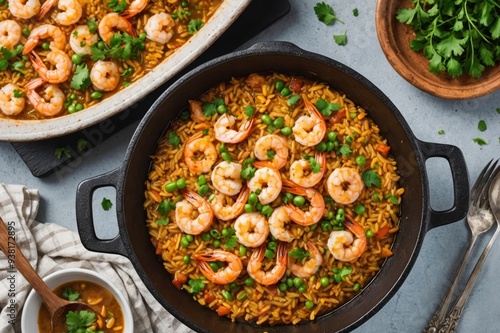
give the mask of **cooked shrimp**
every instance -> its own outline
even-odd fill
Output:
[[[222,193],[231,196],[235,195],[239,193],[242,187],[242,179],[240,175],[242,169],[242,165],[238,163],[223,161],[214,167],[211,176],[212,183],[215,188]]]
[[[70,34],[70,38],[69,42],[72,49],[76,54],[83,55],[92,55],[91,46],[98,42],[98,35],[94,33],[91,33],[87,25],[80,25],[75,27],[74,31]]]
[[[353,220],[349,215],[345,215],[346,217],[344,224],[350,231],[345,230],[341,231],[332,231],[329,237],[327,245],[334,258],[338,260],[348,262],[356,260],[363,254],[367,247],[367,241],[365,232],[360,224]],[[355,235],[357,239],[353,239]]]
[[[25,98],[20,93],[20,88],[15,84],[9,83],[0,89],[0,108],[4,114],[10,116],[14,116],[20,113],[24,109],[25,105]]]
[[[269,233],[268,223],[264,215],[257,212],[251,213],[245,213],[239,216],[236,220],[234,224],[235,234],[239,242],[245,246],[250,247],[257,247],[264,243]]]
[[[287,242],[291,242],[295,238],[290,231],[285,228],[285,225],[291,221],[291,220],[288,214],[288,210],[283,206],[281,206],[275,209],[274,209],[268,221],[270,231],[273,236],[277,239],[281,241]]]
[[[43,39],[51,38],[52,40],[49,45],[49,46],[52,51],[57,50],[64,50],[66,46],[66,36],[64,32],[58,27],[54,25],[48,24],[44,24],[34,28],[31,32],[24,46],[23,54],[27,54],[34,50],[38,43]]]
[[[95,88],[102,91],[112,91],[118,86],[120,79],[120,75],[118,67],[114,61],[108,61],[98,60],[92,67],[90,71],[90,77],[91,81]]]
[[[4,21],[0,21],[0,48],[4,47],[8,49],[13,49],[19,43],[21,36],[22,29],[20,25],[16,21],[12,20],[6,20]]]
[[[245,83],[251,88],[256,90],[260,90],[263,85],[265,84],[266,80],[264,76],[258,74],[252,73],[245,79]]]
[[[318,170],[312,170],[310,161],[302,159],[294,161],[290,167],[290,180],[299,185],[308,188],[313,187],[321,181],[326,170],[326,159],[325,154],[316,151],[314,160],[317,164],[319,168]]]
[[[188,100],[190,113],[191,120],[198,123],[204,123],[207,119],[204,115],[202,109],[202,102],[197,100]]]
[[[255,156],[261,161],[257,161],[253,164],[260,167],[266,166],[278,170],[286,165],[288,158],[288,143],[286,139],[278,135],[270,134],[259,138],[255,144],[254,151]]]
[[[169,42],[173,35],[173,29],[175,25],[174,21],[168,13],[161,12],[150,17],[147,22],[144,28],[148,39],[161,44],[165,44]]]
[[[221,193],[217,194],[211,204],[215,216],[220,220],[224,221],[228,221],[237,218],[244,210],[250,191],[247,186],[245,186],[237,198],[235,202],[231,205],[226,205],[227,196]]]
[[[321,253],[318,249],[313,243],[309,241],[306,245],[306,247],[310,255],[302,260],[297,260],[289,256],[288,263],[288,269],[296,276],[302,278],[308,278],[315,274],[323,262],[323,258]]]
[[[359,173],[355,169],[348,167],[343,167],[332,170],[333,171],[328,178],[326,186],[329,194],[335,202],[346,205],[356,201],[364,188],[364,183]]]
[[[190,190],[184,190],[183,195],[184,199],[176,204],[175,213],[175,219],[176,223],[181,230],[187,234],[196,235],[200,234],[209,228],[213,221],[213,212],[211,207],[207,200],[206,200],[195,192]]]
[[[240,127],[238,131],[231,129],[236,123],[236,118],[233,116],[225,113],[218,118],[214,126],[215,136],[219,141],[227,143],[238,143],[242,141],[247,138],[251,131],[253,125],[254,119],[253,117],[244,121]]]
[[[36,91],[36,89],[43,85],[46,82],[40,78],[36,78],[31,80],[26,86],[26,94],[29,101],[38,112],[44,116],[48,117],[53,116],[57,114],[62,110],[65,100],[65,96],[62,90],[57,87],[59,86],[52,84],[47,84],[43,92],[43,96],[40,96]]]
[[[116,13],[107,13],[100,21],[98,27],[98,31],[100,36],[102,40],[108,44],[113,36],[117,30],[121,31],[126,32],[130,35],[136,37],[136,32],[134,28],[130,22],[126,19]]]
[[[21,0],[9,0],[8,5],[9,10],[12,15],[18,18],[25,19],[30,19],[38,13],[40,9],[40,4],[39,0],[29,0],[25,1]]]
[[[247,272],[254,280],[263,285],[272,285],[278,283],[285,273],[287,268],[288,253],[286,247],[286,243],[280,242],[277,249],[276,254],[276,264],[271,270],[266,272],[262,270],[262,262],[264,258],[266,247],[267,246],[263,245],[257,250],[253,252],[249,260],[247,267]]]
[[[296,223],[303,226],[308,226],[318,222],[322,218],[325,208],[325,203],[323,197],[320,192],[312,188],[306,188],[299,186],[294,183],[290,181],[283,181],[283,190],[291,193],[305,197],[310,203],[309,211],[304,211],[300,208],[290,203],[286,206],[288,210],[291,219]]]
[[[82,15],[83,11],[81,3],[77,0],[48,0],[44,2],[38,15],[38,19],[40,20],[57,4],[60,11],[56,14],[55,20],[61,25],[68,26],[77,23],[80,19]]]
[[[121,16],[127,19],[131,18],[136,15],[140,13],[147,5],[149,1],[150,0],[132,0],[129,5],[127,9],[121,13]]]
[[[29,55],[33,67],[44,81],[55,84],[60,83],[67,81],[72,71],[72,66],[73,64],[67,53],[57,49],[54,49],[47,54],[46,59],[49,63],[53,64],[56,67],[53,69],[48,69],[42,60],[34,50]]]
[[[217,284],[227,284],[236,280],[243,269],[243,264],[240,258],[234,253],[218,250],[208,249],[194,254],[193,259],[197,260],[200,271],[210,282]],[[214,261],[227,263],[227,266],[215,272],[214,271],[207,262],[214,262]]]
[[[270,203],[276,199],[279,195],[281,191],[282,187],[282,181],[281,174],[277,170],[266,167],[256,169],[254,176],[249,180],[248,179],[247,185],[253,193],[254,192],[260,189],[260,194],[258,194],[258,198],[260,203],[264,205]]]
[[[312,103],[308,101],[304,101],[305,105],[307,109],[311,116],[304,115],[298,118],[295,123],[292,129],[293,134],[296,141],[301,144],[308,147],[317,145],[321,142],[324,137],[326,133],[326,125],[324,120],[321,114]]]
[[[184,150],[184,160],[186,164],[190,171],[196,174],[203,173],[207,173],[211,171],[211,168],[218,158],[217,151],[214,145],[208,139],[203,137],[203,132],[199,132],[193,136],[185,143]]]

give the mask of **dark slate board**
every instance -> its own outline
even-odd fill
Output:
[[[120,113],[97,124],[80,131],[61,137],[46,140],[31,142],[17,142],[11,144],[35,177],[42,177],[62,169],[72,161],[83,156],[90,150],[130,125],[137,124],[152,104],[170,84],[191,69],[209,60],[232,51],[288,13],[290,6],[288,0],[253,0],[241,15],[233,24],[212,46],[190,65],[180,73],[143,99]],[[64,154],[59,158],[54,154],[57,148],[64,148],[71,153],[71,157],[67,158]],[[87,144],[85,149],[78,148],[78,143],[82,138]]]

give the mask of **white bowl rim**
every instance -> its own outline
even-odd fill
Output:
[[[107,280],[104,276],[89,269],[81,268],[64,268],[49,274],[41,279],[52,289],[56,288],[62,284],[73,281],[83,280],[99,284],[111,292],[120,304],[126,325],[123,333],[134,333],[134,320],[129,303],[122,292],[111,282]],[[37,314],[36,317],[37,319],[39,309],[42,303],[42,299],[34,289],[32,289],[25,301],[21,315],[21,332],[38,332],[38,320],[34,321],[32,315],[28,317],[25,310],[28,309],[29,312],[35,310]],[[67,276],[71,276],[75,274],[75,278],[64,278]],[[65,281],[59,281],[62,277]]]
[[[19,142],[43,140],[69,134],[83,129],[100,122],[112,116],[129,109],[133,113],[137,103],[148,94],[159,87],[173,77],[200,55],[220,37],[240,15],[252,0],[225,0],[206,24],[183,45],[153,70],[127,87],[96,105],[82,111],[55,118],[40,120],[20,120],[0,118],[0,141]]]

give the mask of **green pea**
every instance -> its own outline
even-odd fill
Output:
[[[175,191],[176,189],[177,191],[177,183],[175,182],[171,182],[165,185],[165,190],[170,193]]]
[[[207,184],[206,177],[204,175],[200,175],[198,178],[197,182],[199,185],[203,185]]]
[[[272,259],[274,256],[274,251],[267,249],[266,250],[264,256],[269,259]]]
[[[228,230],[229,229],[225,228],[223,229],[222,229],[221,233],[223,237],[227,237],[229,233],[228,234]]]
[[[78,111],[76,112],[83,110],[84,107],[82,103],[77,103],[75,106],[75,111]]]
[[[103,95],[103,93],[99,91],[95,91],[91,93],[91,98],[94,99],[100,99]]]
[[[296,206],[300,207],[304,205],[306,200],[305,199],[303,196],[295,196],[293,199],[293,204]]]
[[[356,292],[360,290],[360,285],[359,283],[355,283],[353,286],[353,291],[357,291]]]
[[[189,234],[187,235],[186,236],[186,237],[188,241],[188,242],[192,242],[194,240],[194,236],[190,234]]]
[[[183,263],[185,264],[189,264],[191,260],[192,259],[188,256],[186,254],[183,258]]]
[[[350,119],[352,120],[356,119],[357,115],[357,113],[355,112],[351,112],[350,115]]]
[[[254,279],[250,277],[246,278],[244,282],[246,286],[250,286],[249,287],[253,285],[254,283]]]
[[[353,139],[351,136],[346,136],[345,141],[345,142],[349,144],[352,143]]]
[[[188,5],[188,1],[182,1],[181,3],[181,7],[184,8],[188,7],[189,3]]]
[[[72,100],[76,100],[77,98],[77,97],[76,93],[72,93],[69,98]]]
[[[78,54],[73,54],[71,57],[72,62],[77,65],[82,63],[82,56]]]
[[[244,245],[240,245],[239,250],[240,256],[245,256],[247,253],[247,249]]]
[[[258,195],[254,192],[252,192],[251,194],[250,192],[248,199],[248,203],[253,204],[251,205],[255,205],[257,203],[258,199]]]
[[[205,232],[207,233],[203,233],[201,236],[201,239],[206,242],[207,241],[211,240],[212,238],[212,237],[209,232]]]
[[[186,186],[186,179],[184,178],[180,178],[176,181],[176,185],[178,189],[184,189]]]
[[[369,228],[365,233],[366,237],[368,238],[372,238],[374,234],[373,233]]]
[[[320,282],[323,287],[324,287],[328,286],[330,282],[328,277],[322,277],[321,279],[320,277]]]
[[[281,129],[283,128],[284,124],[284,119],[282,118],[276,118],[273,123],[276,128]]]
[[[366,210],[364,206],[360,204],[359,204],[355,206],[354,210],[357,215],[362,215]]]
[[[261,212],[263,214],[269,217],[272,213],[273,212],[273,208],[269,205],[266,205],[262,207]]]
[[[181,239],[181,246],[184,247],[188,247],[189,245],[189,241],[186,236],[183,236]]]
[[[345,210],[343,208],[339,208],[337,211],[337,214],[344,215],[345,215]]]
[[[275,83],[275,89],[281,92],[285,85],[284,81],[282,80],[277,80]]]
[[[28,36],[29,36],[31,31],[30,30],[30,29],[26,27],[22,29],[22,34],[27,37]]]
[[[252,204],[247,203],[246,205],[245,203],[245,212],[249,213],[254,212],[254,208]]]
[[[326,151],[327,149],[327,143],[323,142],[321,142],[315,147],[317,151],[322,152]]]
[[[290,89],[288,87],[284,87],[281,91],[281,95],[283,96],[287,96],[291,94],[292,93]]]
[[[217,239],[213,241],[213,246],[216,248],[220,247],[221,243],[220,240]]]
[[[278,287],[281,292],[285,292],[288,288],[288,285],[285,283],[280,283],[278,286]]]
[[[331,151],[335,148],[335,146],[334,142],[328,141],[330,142],[327,142],[325,146],[326,150],[326,151],[330,152]]]
[[[306,308],[310,310],[314,308],[315,305],[313,301],[309,301],[309,300],[305,302],[305,304]]]
[[[292,129],[290,127],[286,126],[287,127],[283,127],[281,130],[281,133],[286,136],[288,136],[292,134]]]
[[[285,203],[291,202],[292,201],[294,196],[292,196],[294,195],[288,192],[286,192],[284,196],[283,201]]]
[[[147,34],[143,32],[139,34],[139,38],[143,40],[147,37]]]
[[[373,200],[377,202],[381,202],[380,197],[379,199],[378,193],[375,192],[372,196]]]
[[[21,44],[20,44],[16,46],[16,50],[15,48],[17,54],[19,54],[24,50],[24,46]],[[26,58],[25,61],[29,60],[29,56],[27,60]],[[24,56],[23,59],[24,61]]]
[[[298,292],[303,293],[307,291],[307,286],[303,284],[304,285],[299,286],[298,288]]]
[[[294,282],[293,278],[289,277],[286,279],[286,283],[288,287],[292,287],[294,286]]]
[[[75,105],[72,104],[68,106],[68,111],[69,113],[73,113],[76,112],[76,108]]]
[[[256,206],[258,211],[261,211],[263,206],[259,201]]]
[[[50,43],[48,42],[43,42],[42,44],[42,48],[45,50],[49,50],[50,48]]]
[[[327,137],[328,141],[332,142],[336,140],[337,134],[336,132],[329,132],[327,135]]]
[[[224,161],[229,162],[233,159],[232,158],[231,156],[228,152],[224,152],[220,154],[222,155],[221,156]]]
[[[334,219],[334,217],[335,217],[333,212],[332,211],[328,211],[327,218],[330,220]]]
[[[202,196],[206,194],[208,192],[209,188],[207,184],[204,184],[203,186],[202,184],[198,190],[198,194],[202,195]]]
[[[219,269],[219,268],[218,264],[214,262],[210,262],[209,265],[214,272],[218,271]]]
[[[276,250],[277,246],[278,246],[277,242],[272,241],[267,244],[267,248],[271,250]]]
[[[293,282],[294,286],[298,288],[299,287],[303,285],[303,280],[301,278],[297,277],[296,276],[293,280]]]
[[[362,155],[360,155],[355,158],[355,163],[360,166],[364,166],[366,163],[366,157]]]
[[[229,289],[232,291],[236,291],[234,290],[238,289],[238,287],[237,283],[234,282],[229,285]]]
[[[98,49],[103,50],[107,47],[106,43],[103,41],[99,41],[97,45]]]
[[[330,223],[331,222],[326,220],[321,222],[321,227],[322,231],[328,231],[332,229],[332,224]]]
[[[223,114],[227,112],[228,110],[226,106],[227,105],[221,104],[223,105],[219,105],[217,108],[217,112],[220,114]]]
[[[271,125],[272,124],[272,120],[270,116],[266,114],[265,114],[261,116],[261,119],[263,123],[267,125]]]

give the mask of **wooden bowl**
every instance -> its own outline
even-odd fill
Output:
[[[412,6],[409,0],[397,1],[378,0],[376,7],[376,30],[380,45],[387,59],[392,66],[403,78],[416,87],[430,94],[447,99],[467,99],[479,97],[494,92],[500,88],[500,66],[488,67],[478,79],[465,74],[457,78],[453,78],[443,72],[439,76],[428,71],[429,61],[422,53],[411,50],[410,45],[411,39],[415,38],[415,32],[409,25],[401,23],[396,19],[398,9]]]

